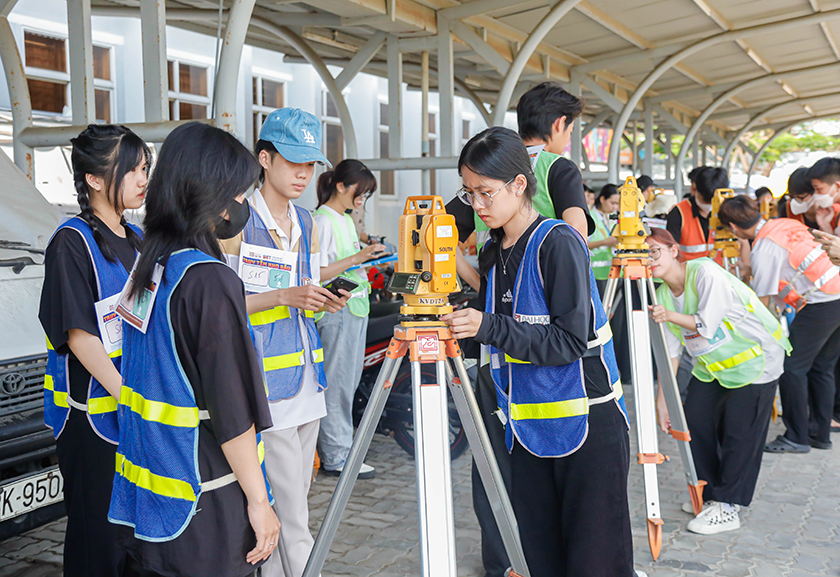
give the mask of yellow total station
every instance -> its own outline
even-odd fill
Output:
[[[778,217],[778,200],[770,194],[763,196],[760,205],[760,212],[763,219],[768,220]]]
[[[722,250],[722,256],[726,258],[738,258],[740,254],[740,245],[737,238],[732,231],[721,223],[718,215],[721,204],[727,199],[732,198],[736,195],[733,190],[728,189],[716,189],[712,201],[712,210],[709,221],[709,226],[713,233],[715,241],[714,245],[715,253]]]
[[[456,270],[456,252],[458,248],[458,234],[454,217],[446,213],[441,196],[413,196],[407,198],[403,214],[399,220],[399,243],[397,268],[390,282],[389,291],[402,294],[405,302],[401,309],[402,315],[427,316],[439,316],[453,311],[448,299],[449,294],[460,290]]]
[[[624,184],[618,188],[620,195],[618,221],[611,233],[618,239],[617,250],[623,256],[630,256],[636,253],[646,255],[648,251],[648,246],[645,241],[650,232],[647,226],[641,219],[645,204],[645,200],[633,176],[628,176]]]

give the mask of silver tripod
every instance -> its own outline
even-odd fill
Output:
[[[623,282],[624,296],[635,398],[638,447],[638,462],[643,465],[649,545],[654,561],[659,557],[662,541],[662,524],[657,473],[656,467],[667,459],[659,452],[652,364],[648,352],[652,348],[671,422],[670,434],[677,440],[686,480],[695,514],[699,514],[702,509],[702,493],[705,482],[698,480],[689,442],[690,437],[676,379],[665,339],[665,326],[650,319],[646,305],[657,305],[654,283],[647,264],[647,248],[624,256],[615,257],[602,304],[609,316],[620,278]],[[631,291],[634,280],[639,292],[641,309],[634,309]]]
[[[449,443],[449,419],[446,382],[451,392],[512,566],[509,573],[510,577],[529,577],[515,517],[479,411],[458,344],[447,327],[438,321],[405,321],[396,327],[373,391],[302,577],[318,577],[321,571],[381,415],[405,354],[409,353],[411,365],[421,563],[423,577],[457,577]],[[436,383],[421,383],[421,367],[422,363],[435,363]]]

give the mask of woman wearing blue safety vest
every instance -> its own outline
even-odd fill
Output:
[[[145,222],[146,242],[118,311],[123,317],[123,384],[119,401],[120,432],[109,518],[116,526],[117,541],[129,554],[125,576],[216,575],[230,577],[250,576],[279,543],[279,523],[270,503],[270,494],[262,468],[258,432],[271,426],[262,368],[248,320],[242,281],[224,262],[218,239],[236,236],[246,224],[249,212],[243,196],[259,175],[259,165],[248,150],[233,135],[205,124],[189,123],[176,128],[163,143],[148,188]]]
[[[629,577],[634,575],[627,489],[629,450],[627,423],[611,348],[599,345],[596,328],[607,325],[590,267],[586,241],[565,221],[542,218],[531,205],[537,186],[525,147],[514,131],[496,126],[473,137],[461,152],[459,170],[464,186],[457,193],[491,229],[491,238],[480,255],[481,293],[485,301],[485,313],[469,308],[442,317],[457,338],[475,337],[490,365],[479,372],[479,378],[492,377],[496,391],[496,415],[505,425],[505,445],[511,456],[511,478],[508,486],[532,577]]]
[[[590,212],[595,224],[595,231],[589,238],[588,246],[591,252],[591,266],[598,286],[599,294],[603,294],[612,264],[613,251],[618,239],[610,234],[614,223],[609,219],[609,215],[616,213],[619,206],[619,193],[617,187],[612,184],[606,184],[600,191]]]
[[[125,556],[117,546],[107,517],[118,437],[117,404],[120,389],[121,325],[112,308],[114,297],[122,290],[141,244],[139,229],[125,222],[123,211],[142,207],[151,157],[148,147],[138,136],[123,126],[91,125],[72,140],[71,161],[81,213],[60,226],[51,239],[45,255],[45,276],[39,316],[47,337],[48,358],[44,397],[44,420],[56,436],[59,465],[64,481],[64,498],[68,519],[64,552],[65,575],[122,576]]]
[[[695,362],[685,402],[685,413],[691,437],[691,446],[698,477],[707,483],[704,492],[705,503],[702,512],[687,525],[689,530],[703,535],[740,529],[739,507],[750,505],[758,476],[777,383],[783,369],[785,354],[790,352],[791,347],[778,322],[752,290],[709,258],[700,258],[680,263],[679,246],[671,234],[663,229],[654,229],[647,241],[650,247],[651,275],[664,281],[657,290],[658,305],[650,308],[653,321],[667,324],[666,336],[675,372],[684,348]],[[670,424],[661,386],[657,406],[661,429],[668,432]],[[686,502],[682,510],[691,513],[694,509]]]
[[[333,313],[327,312],[315,317],[324,352],[324,368],[329,387],[325,392],[327,415],[320,420],[319,446],[324,473],[335,476],[341,473],[353,439],[352,402],[362,374],[369,309],[369,285],[364,268],[348,270],[370,259],[374,254],[385,250],[384,245],[373,243],[362,249],[350,212],[359,207],[376,191],[376,179],[363,163],[353,159],[342,160],[333,170],[324,172],[318,179],[318,206],[314,214],[318,232],[322,261],[329,263],[321,268],[322,284],[327,284],[339,275],[358,283],[345,308]],[[372,466],[363,463],[359,478],[371,478],[376,474]]]

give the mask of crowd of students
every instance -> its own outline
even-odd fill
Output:
[[[206,124],[188,123],[172,131],[159,152],[152,172],[150,148],[124,126],[92,125],[73,140],[72,164],[81,213],[60,226],[48,245],[40,317],[49,342],[44,418],[56,435],[68,516],[65,574],[107,576],[252,575],[300,577],[313,544],[307,501],[317,449],[326,474],[341,474],[353,437],[352,399],[360,378],[369,305],[368,284],[357,266],[386,248],[370,236],[364,249],[351,216],[377,188],[375,177],[361,162],[347,159],[333,169],[321,152],[321,125],[315,116],[297,109],[279,109],[268,116],[252,152],[233,136]],[[519,132],[495,126],[474,136],[462,149],[457,168],[463,184],[446,208],[455,217],[460,241],[478,232],[481,249],[478,270],[457,254],[460,278],[480,291],[473,305],[440,318],[480,362],[475,394],[512,503],[532,576],[634,577],[628,491],[630,447],[620,368],[627,343],[616,347],[601,300],[615,245],[610,215],[617,210],[619,193],[613,184],[590,196],[575,165],[562,156],[584,103],[555,84],[545,82],[521,96],[517,109]],[[724,202],[718,218],[742,239],[752,278],[750,287],[716,264],[709,216],[713,191],[729,186],[725,170],[705,167],[691,172],[691,196],[675,206],[649,238],[651,274],[662,281],[651,318],[666,325],[671,357],[693,366],[685,401],[698,475],[707,482],[707,503],[688,529],[705,534],[739,527],[738,509],[752,500],[763,451],[794,452],[831,447],[829,433],[838,414],[835,369],[840,351],[840,279],[831,262],[839,262],[840,160],[828,159],[791,177],[786,218],[764,222],[754,200],[741,196]],[[482,534],[482,559],[488,577],[504,576],[509,565],[491,509],[474,469],[473,499]],[[786,433],[764,447],[777,384],[781,393]],[[314,214],[296,204],[320,163],[330,168],[318,178],[318,205]],[[787,338],[771,301],[776,297],[797,310]],[[324,285],[339,275],[358,284],[352,292],[327,290]],[[123,212],[146,205],[142,230],[126,223]],[[646,199],[656,202],[652,178],[639,177]],[[657,402],[661,427],[668,430],[669,417],[661,399]],[[364,464],[362,479],[376,473]]]

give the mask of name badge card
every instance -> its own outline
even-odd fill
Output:
[[[119,293],[95,303],[95,308],[101,339],[106,352],[110,355],[122,348],[122,319],[117,315],[116,310],[120,295]]]
[[[160,285],[164,269],[159,263],[155,265],[150,285],[143,290],[139,296],[128,296],[134,284],[134,275],[138,258],[130,273],[129,278],[120,296],[116,311],[124,320],[145,334],[151,317],[150,313],[153,307]]]
[[[296,277],[296,269],[298,256],[296,252],[285,251],[244,243],[241,244],[238,272],[247,292],[258,293],[297,286]]]
[[[732,340],[730,332],[720,325],[711,339],[706,339],[696,332],[683,331],[683,337],[689,354],[695,357],[702,356],[710,353]]]

